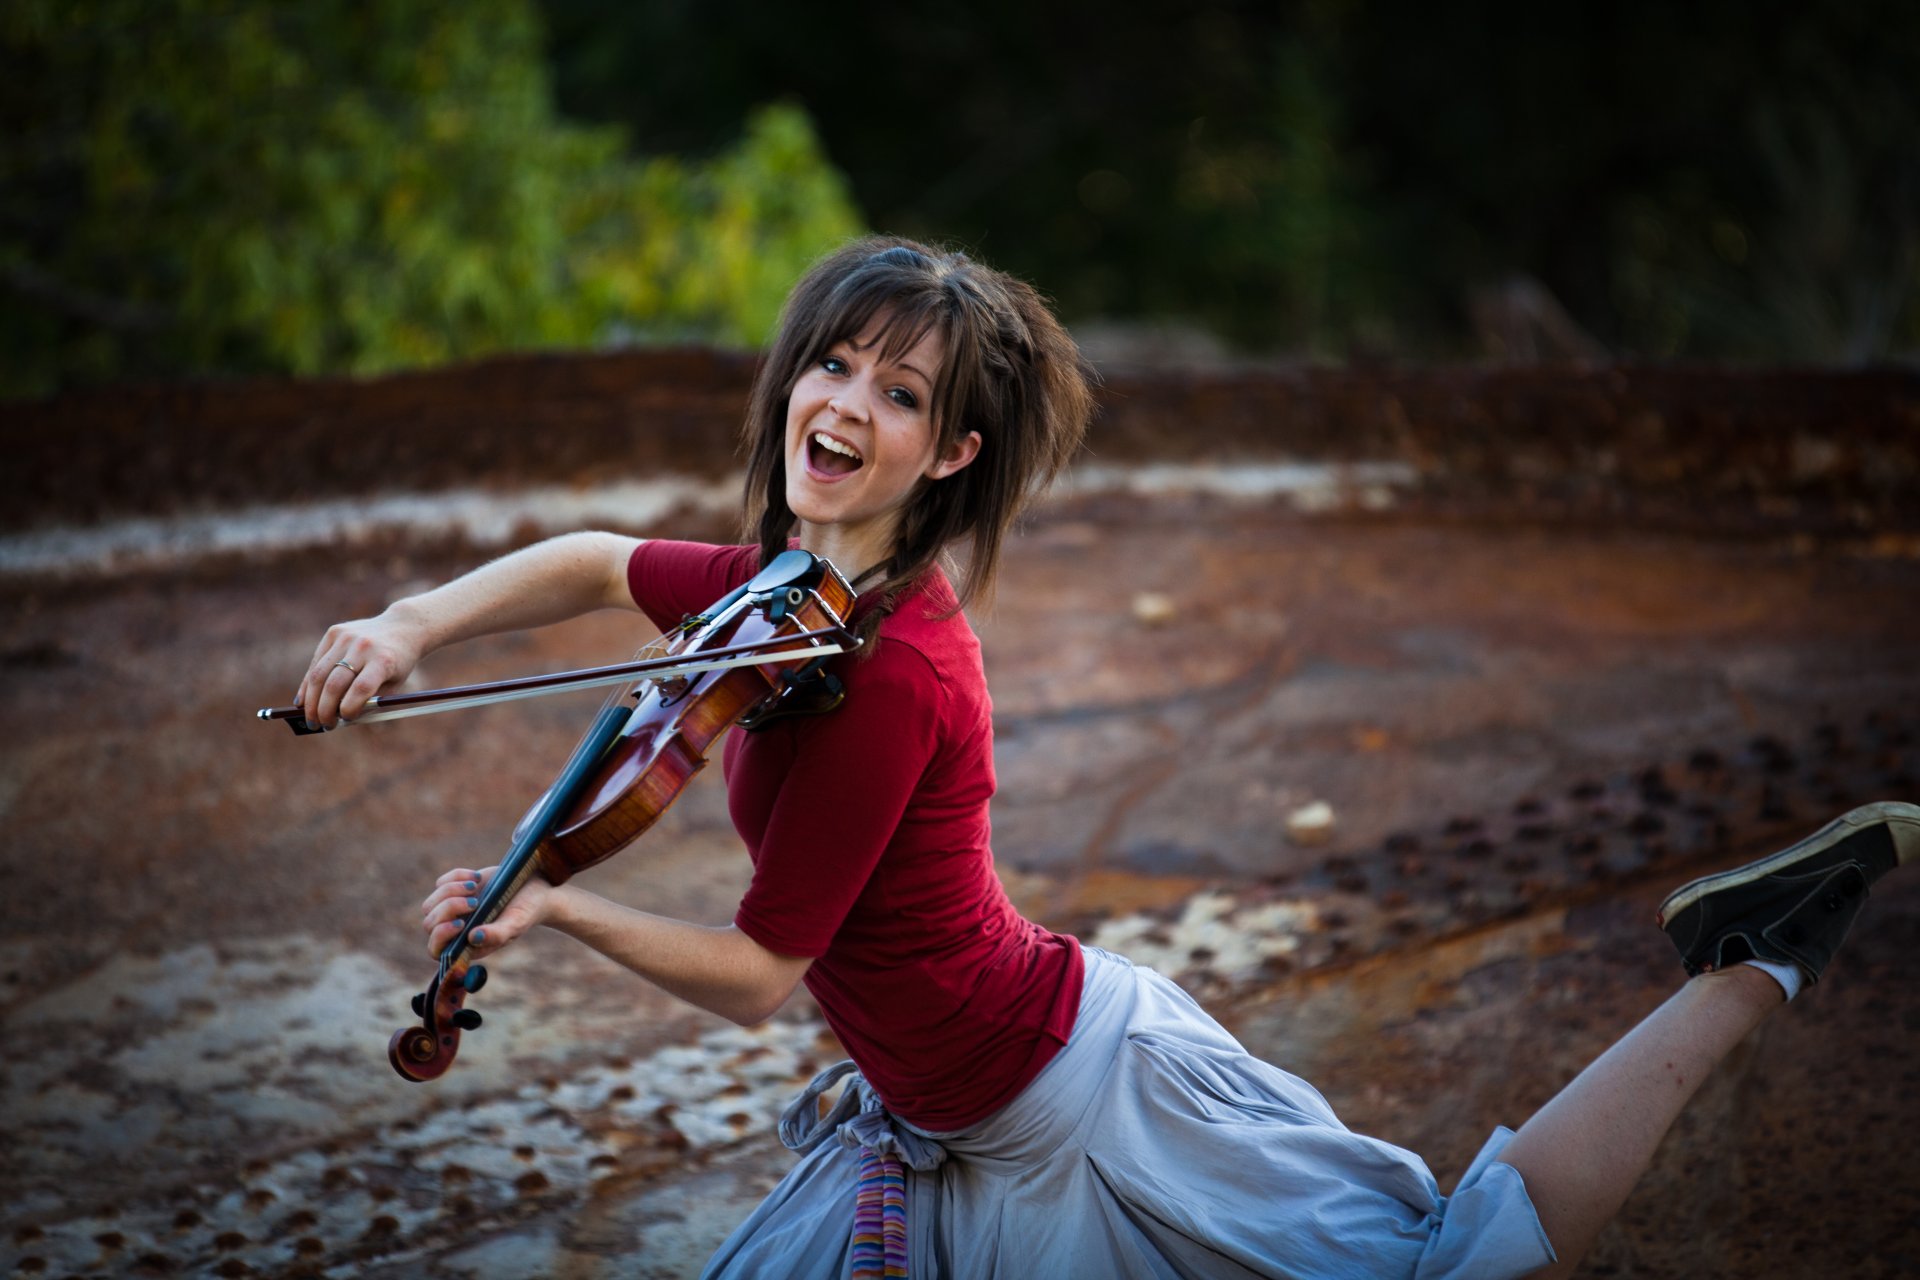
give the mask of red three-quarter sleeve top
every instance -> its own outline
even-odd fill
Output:
[[[988,804],[995,787],[990,706],[977,637],[955,607],[951,586],[936,569],[882,624],[871,656],[832,659],[848,690],[842,705],[827,714],[786,718],[757,733],[730,733],[723,764],[731,816],[753,862],[753,878],[734,919],[739,930],[776,953],[815,958],[804,980],[833,1030],[889,1110],[925,1130],[950,1132],[983,1119],[1010,1101],[1066,1043],[1075,1019],[1083,977],[1079,943],[1022,918],[1008,899],[992,865]],[[637,548],[627,568],[633,599],[663,631],[746,581],[759,567],[756,548],[648,540]]]

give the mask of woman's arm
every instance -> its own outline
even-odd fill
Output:
[[[426,654],[452,643],[477,636],[545,625],[605,607],[636,607],[626,584],[626,565],[639,540],[625,536],[600,532],[563,535],[514,552],[433,590],[394,602],[377,617],[335,624],[326,631],[298,688],[297,699],[309,720],[327,727],[356,715],[373,695],[405,678]]]
[[[474,954],[487,956],[541,923],[573,937],[677,997],[744,1026],[766,1020],[788,999],[812,962],[810,958],[781,955],[761,946],[736,928],[700,926],[628,908],[570,884],[556,888],[537,878],[528,881],[499,916],[472,936]],[[495,868],[478,871],[461,868],[446,873],[422,905],[430,955],[436,956],[451,941]]]

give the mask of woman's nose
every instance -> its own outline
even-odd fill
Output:
[[[836,416],[851,421],[865,421],[867,416],[866,397],[863,389],[857,387],[844,389],[829,400],[829,407]]]

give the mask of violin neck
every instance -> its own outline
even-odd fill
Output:
[[[622,697],[610,698],[578,745],[560,775],[523,822],[510,849],[460,933],[448,945],[441,955],[442,970],[453,968],[464,957],[471,931],[495,919],[537,867],[536,851],[576,801],[593,776],[596,766],[630,719],[631,711]]]

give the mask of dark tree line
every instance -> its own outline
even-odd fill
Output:
[[[1848,361],[1914,354],[1920,336],[1920,7],[1888,0],[1827,6],[1771,0],[1620,0],[1553,5],[1524,0],[1147,3],[861,0],[817,10],[695,0],[544,0],[561,105],[573,115],[623,121],[649,146],[698,152],[727,138],[745,105],[785,96],[805,107],[873,226],[956,240],[1043,283],[1074,316],[1186,316],[1254,347],[1326,355],[1460,356],[1538,320],[1548,349],[1596,343],[1626,355]]]
[[[1597,356],[1860,363],[1920,352],[1920,5],[1889,0],[1822,6],[1782,0],[1620,0],[1553,5],[1517,0],[1092,3],[1088,0],[849,0],[827,8],[704,0],[11,0],[0,22],[0,396],[123,379],[279,372],[370,372],[516,349],[684,339],[750,345],[764,339],[786,286],[809,259],[864,226],[956,242],[1039,283],[1074,321],[1171,321],[1255,352],[1328,359]]]

